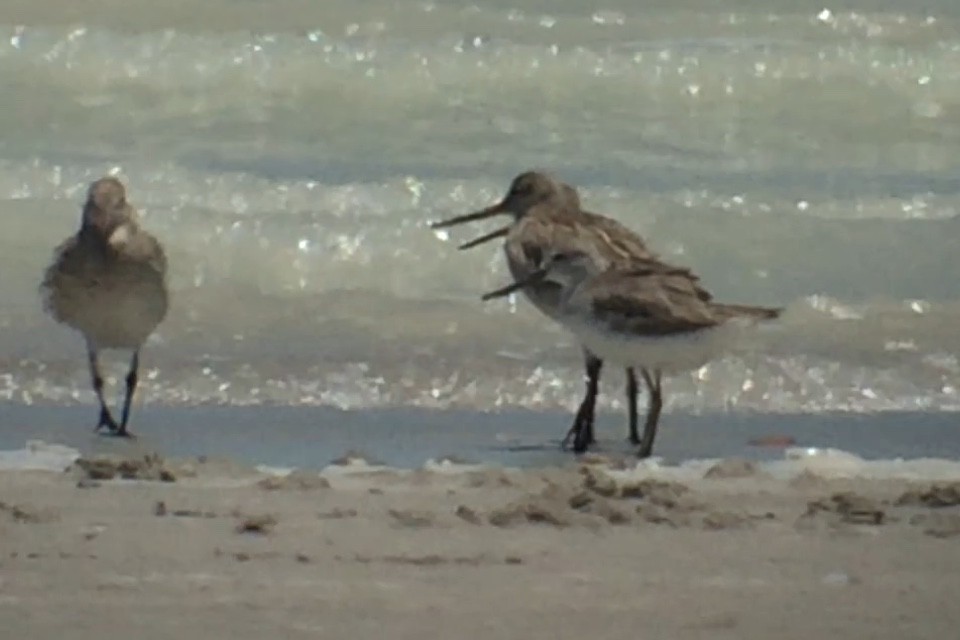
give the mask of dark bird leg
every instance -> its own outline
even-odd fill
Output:
[[[627,387],[626,391],[628,403],[629,425],[629,440],[631,444],[638,445],[641,441],[638,432],[638,415],[637,398],[639,392],[635,369],[631,367],[626,369],[627,383]]]
[[[650,394],[648,409],[643,435],[637,455],[641,458],[648,458],[652,452],[662,406],[661,372],[657,370],[652,377],[647,369],[640,369]]]
[[[573,444],[573,449],[577,454],[586,451],[589,445],[594,442],[594,423],[596,399],[599,391],[599,379],[603,363],[604,362],[584,349],[586,376],[586,394],[577,412],[573,425],[568,432],[562,443],[562,448],[567,448],[572,440]]]
[[[585,413],[583,424],[582,447],[578,445],[576,437],[574,443],[574,450],[579,453],[585,451],[588,447],[596,442],[595,435],[595,410],[596,402],[599,392],[599,379],[603,364],[602,360],[592,355],[585,355],[585,366],[587,370],[588,380],[588,387],[587,392],[590,397],[589,405]]]
[[[95,432],[102,428],[106,427],[110,433],[115,433],[119,431],[119,427],[115,421],[106,405],[103,392],[104,386],[104,382],[99,365],[97,349],[88,343],[88,362],[94,390],[100,404],[101,411],[98,423],[95,428]]]
[[[128,373],[126,377],[126,391],[119,430],[116,435],[130,437],[127,427],[130,414],[131,403],[138,381],[139,355],[139,348],[133,352]]]

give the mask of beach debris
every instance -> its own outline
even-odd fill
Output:
[[[459,505],[455,511],[455,515],[466,522],[474,525],[478,525],[482,524],[482,520],[476,511],[464,505]]]
[[[686,485],[676,482],[647,479],[623,485],[620,490],[620,498],[641,499],[655,505],[670,509],[680,508],[691,510],[702,508],[700,504],[686,498],[690,490]]]
[[[583,509],[590,505],[595,500],[594,495],[584,490],[575,493],[569,497],[568,502],[570,508],[577,510]]]
[[[271,476],[264,478],[257,482],[257,486],[262,489],[268,491],[305,491],[331,488],[330,482],[325,478],[316,473],[299,470],[296,470],[286,475],[280,476]]]
[[[432,567],[444,565],[479,566],[483,564],[496,564],[497,562],[485,554],[481,554],[470,556],[462,556],[448,557],[437,554],[429,554],[421,556],[416,556],[404,554],[398,555],[370,556],[357,554],[348,558],[339,555],[334,558],[339,561],[350,561],[362,564],[380,563],[426,567]]]
[[[613,525],[622,525],[629,524],[633,517],[627,512],[615,506],[605,499],[594,499],[584,510],[584,512],[598,517]]]
[[[319,512],[316,517],[323,519],[340,519],[357,517],[358,511],[352,508],[346,508],[346,509],[338,507],[326,512]]]
[[[747,441],[748,446],[770,448],[784,448],[796,445],[797,441],[794,437],[787,435],[769,435],[751,439]]]
[[[712,531],[727,530],[750,528],[754,526],[754,518],[747,514],[733,511],[713,511],[703,516],[702,521],[703,529]]]
[[[504,470],[496,469],[489,469],[480,471],[472,471],[464,474],[464,481],[466,486],[470,488],[503,487],[512,487],[515,483]]]
[[[960,481],[948,484],[933,484],[924,489],[911,489],[902,494],[895,503],[900,506],[909,505],[920,505],[932,508],[941,508],[952,507],[960,505]]]
[[[670,515],[668,511],[686,513],[706,508],[689,496],[689,488],[681,483],[657,480],[649,478],[620,485],[608,475],[583,467],[580,472],[583,476],[582,490],[566,493],[565,501],[572,510],[602,518],[612,525],[631,523],[635,512],[643,521],[674,526],[685,526],[689,524],[689,518]],[[645,502],[630,513],[616,506],[610,499],[639,500]],[[562,491],[558,484],[549,488],[556,494]],[[546,497],[555,497],[548,491],[544,491]]]
[[[47,509],[39,509],[26,505],[9,504],[5,502],[0,501],[0,512],[4,512],[8,514],[14,522],[25,524],[38,524],[52,522],[58,518],[54,511]]]
[[[417,566],[436,566],[446,564],[451,561],[442,556],[435,554],[430,554],[423,556],[397,555],[384,556],[379,560],[385,563],[410,565]]]
[[[164,501],[156,501],[153,512],[155,516],[162,517],[166,516],[181,517],[204,518],[214,518],[218,517],[216,513],[211,511],[205,511],[198,509],[168,509]]]
[[[629,524],[633,517],[627,512],[615,506],[601,495],[583,490],[570,494],[566,501],[570,508],[581,513],[596,516],[613,525]]]
[[[231,551],[225,550],[219,547],[215,547],[213,552],[215,557],[224,557],[231,558],[238,562],[247,562],[251,560],[273,560],[284,556],[280,552],[274,551],[262,551],[258,552],[238,551]]]
[[[565,505],[557,501],[540,498],[530,498],[530,499],[514,502],[504,507],[491,511],[488,516],[488,522],[492,525],[499,527],[507,527],[522,523],[541,524],[546,524],[558,527],[568,526],[571,522],[569,517],[564,513]]]
[[[494,557],[486,553],[480,553],[475,555],[457,556],[446,556],[438,554],[415,555],[403,554],[372,556],[357,554],[350,556],[335,555],[334,559],[341,562],[353,562],[363,564],[379,563],[425,567],[432,567],[448,565],[467,566],[477,567],[483,565],[520,565],[524,563],[524,559],[517,555],[508,555],[502,558]]]
[[[740,458],[732,458],[722,460],[708,469],[704,475],[704,479],[736,479],[754,477],[760,475],[766,475],[755,462]]]
[[[149,454],[141,457],[131,458],[125,458],[109,455],[104,455],[78,458],[74,464],[84,474],[82,478],[97,481],[119,478],[129,480],[172,482],[176,481],[175,475],[166,467],[162,458],[156,454]]]
[[[272,532],[272,531],[278,523],[277,519],[273,516],[269,514],[261,514],[257,515],[239,515],[239,521],[235,528],[236,532],[242,534],[251,534],[266,535]]]
[[[432,512],[409,510],[389,509],[388,513],[398,525],[409,528],[422,528],[434,526],[436,523],[436,516]]]
[[[614,497],[618,492],[618,487],[616,481],[612,478],[604,474],[595,472],[591,469],[587,467],[583,467],[580,472],[584,474],[583,487],[586,489],[604,497]]]
[[[837,514],[842,522],[850,524],[877,525],[883,524],[886,518],[885,512],[874,500],[857,494],[853,492],[840,492],[828,497],[812,501],[808,503],[806,512],[803,517],[812,517],[819,513],[828,513]]]
[[[691,521],[691,517],[689,513],[685,511],[675,511],[665,507],[652,503],[644,503],[637,506],[635,510],[636,514],[644,521],[652,524],[668,526],[672,528],[686,527],[690,525]]]

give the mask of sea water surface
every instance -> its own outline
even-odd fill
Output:
[[[185,411],[198,407],[315,409],[315,417],[293,420],[312,438],[347,428],[336,411],[437,412],[488,436],[548,417],[559,438],[583,389],[580,353],[572,339],[520,298],[482,304],[478,296],[509,278],[496,244],[458,253],[457,243],[492,228],[491,223],[439,233],[428,222],[485,206],[501,197],[515,173],[543,168],[580,188],[585,208],[615,217],[645,236],[660,255],[695,269],[719,300],[788,307],[783,324],[759,335],[749,349],[668,381],[662,439],[669,445],[671,424],[720,415],[724,426],[760,414],[770,430],[802,435],[809,422],[776,416],[852,416],[882,436],[922,420],[938,422],[940,439],[960,428],[960,61],[960,5],[952,0],[853,2],[724,0],[716,2],[428,1],[178,0],[162,7],[140,0],[37,4],[14,0],[0,21],[0,430],[26,437],[36,428],[22,411],[41,406],[86,435],[95,415],[81,339],[42,315],[36,285],[55,245],[75,230],[87,183],[105,173],[122,177],[146,227],[164,242],[170,259],[171,313],[143,352],[142,386],[134,419],[146,430],[163,430],[165,420],[186,420],[200,434],[217,415]],[[601,409],[623,415],[623,374],[608,366],[602,384]],[[447,430],[442,419],[416,436],[424,441]],[[621,438],[622,417],[605,418],[612,437]],[[898,455],[903,435],[888,438],[887,455]],[[868,420],[881,411],[914,418]],[[122,381],[125,362],[117,360],[113,382]]]

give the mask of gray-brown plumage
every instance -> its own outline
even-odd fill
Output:
[[[542,286],[547,281],[554,283],[561,291],[556,310],[557,318],[596,356],[625,366],[642,365],[643,378],[651,391],[650,406],[638,454],[643,457],[651,455],[662,403],[661,376],[699,368],[734,345],[742,330],[758,321],[776,319],[781,309],[753,306],[717,303],[700,287],[695,276],[686,269],[672,267],[656,261],[640,260],[627,264],[599,266],[595,256],[582,248],[556,251],[543,257],[540,267],[512,284],[484,295],[485,300],[501,297],[519,289]]]
[[[679,269],[659,262],[640,236],[613,219],[583,210],[577,192],[572,186],[556,180],[542,172],[528,171],[515,177],[508,192],[501,202],[477,212],[460,216],[433,224],[432,228],[441,228],[503,214],[513,216],[512,223],[462,245],[460,249],[467,249],[500,237],[505,237],[504,250],[510,271],[515,280],[522,280],[539,269],[545,256],[556,251],[582,251],[592,256],[598,269],[641,261],[649,263],[654,268]],[[572,438],[574,451],[583,452],[593,440],[594,410],[603,360],[584,348],[587,383],[586,394],[564,444]],[[561,289],[557,284],[548,280],[542,280],[523,289],[524,295],[545,315],[557,321]],[[633,366],[626,368],[630,440],[635,444],[642,442],[638,430],[637,401],[638,384]],[[651,392],[655,389],[649,381],[647,385]]]
[[[166,280],[167,261],[162,247],[156,238],[140,228],[135,210],[127,203],[124,185],[114,177],[106,177],[93,182],[89,187],[79,231],[61,244],[55,251],[55,259],[46,271],[40,288],[45,310],[57,321],[79,331],[86,341],[89,370],[101,410],[96,430],[106,427],[111,435],[126,436],[132,398],[138,382],[139,354],[143,344],[166,315],[168,304]],[[98,354],[103,349],[125,349],[132,352],[121,419],[118,424],[105,404]]]

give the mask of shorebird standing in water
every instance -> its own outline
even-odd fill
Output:
[[[127,203],[124,185],[115,178],[105,177],[90,184],[79,231],[56,248],[54,261],[46,270],[41,286],[45,310],[57,321],[78,330],[85,338],[90,373],[101,411],[96,430],[106,428],[111,435],[130,436],[127,429],[132,399],[138,381],[139,354],[143,344],[165,316],[168,308],[168,296],[165,280],[167,265],[165,254],[158,240],[139,227],[135,210]],[[121,418],[118,424],[107,407],[103,394],[104,382],[97,359],[102,349],[128,349],[132,351]]]
[[[733,348],[746,329],[760,321],[778,318],[782,309],[718,303],[706,297],[690,271],[654,261],[637,261],[631,265],[615,265],[605,269],[599,268],[595,257],[588,252],[559,250],[545,256],[539,268],[518,279],[512,284],[484,295],[484,300],[505,296],[517,290],[543,286],[543,282],[551,282],[562,288],[555,315],[589,351],[600,358],[626,366],[640,366],[651,395],[644,433],[638,452],[639,457],[651,456],[662,404],[661,377],[696,369]]]
[[[591,256],[601,270],[616,264],[627,264],[634,260],[657,260],[641,237],[615,220],[582,210],[578,194],[574,188],[541,172],[527,171],[515,177],[508,192],[501,202],[479,211],[431,224],[432,228],[441,228],[504,214],[510,215],[515,219],[512,223],[462,245],[459,249],[467,249],[500,237],[506,237],[504,249],[511,274],[518,281],[539,270],[543,257],[558,250],[580,250]],[[595,406],[603,359],[584,348],[587,389],[572,426],[564,440],[565,445],[572,439],[575,452],[584,452],[592,441]],[[545,279],[523,288],[523,292],[536,308],[549,317],[562,323],[558,316],[561,288],[555,283]],[[632,362],[626,369],[630,441],[639,445],[637,402],[638,384]],[[648,373],[643,372],[649,391],[653,391],[652,380]]]

